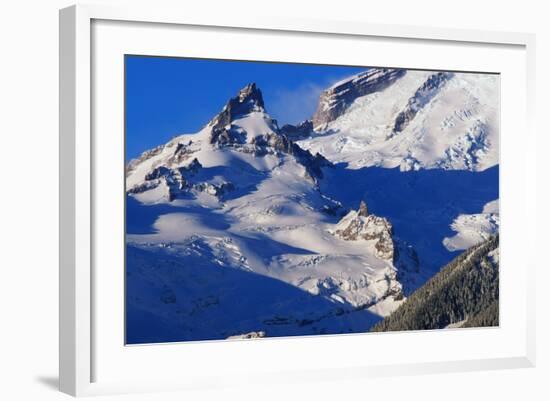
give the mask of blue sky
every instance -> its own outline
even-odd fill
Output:
[[[166,142],[175,135],[196,132],[210,120],[240,88],[251,82],[255,82],[262,91],[267,112],[282,125],[286,123],[296,123],[310,117],[315,110],[320,92],[338,80],[365,70],[365,68],[298,64],[233,61],[137,56],[126,56],[126,158],[130,159],[138,156],[144,151]]]

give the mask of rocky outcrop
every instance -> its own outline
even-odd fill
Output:
[[[358,212],[358,216],[363,217],[368,217],[368,209],[367,205],[365,201],[361,201],[360,204]]]
[[[235,119],[239,117],[250,113],[253,111],[264,111],[264,103],[261,91],[257,88],[255,83],[250,83],[240,90],[236,97],[231,98],[219,114],[214,117],[208,124],[215,129],[218,128],[222,128],[230,124]]]
[[[322,167],[331,167],[334,165],[319,153],[313,155],[309,150],[305,150],[291,140],[284,134],[280,132],[272,132],[254,137],[251,141],[255,155],[259,156],[276,153],[292,155],[298,163],[302,165],[306,171],[306,177],[316,183],[323,177]]]
[[[374,245],[376,255],[382,259],[391,261],[396,270],[396,280],[400,282],[403,288],[404,295],[408,295],[412,290],[416,288],[416,282],[420,268],[420,263],[418,255],[412,246],[405,242],[394,236],[392,225],[386,218],[377,216],[369,213],[367,205],[365,201],[361,201],[358,211],[351,211],[345,216],[341,220],[338,224],[334,233],[342,239],[350,241],[364,240],[371,241],[376,241]]]
[[[215,144],[221,147],[231,145],[241,145],[246,143],[246,133],[235,129],[230,125],[226,127],[220,128],[213,128],[210,138],[210,143]]]
[[[288,139],[285,135],[275,132],[270,132],[264,134],[255,136],[251,141],[251,145],[255,145],[257,151],[257,155],[261,155],[269,153],[269,149],[279,153],[292,154],[293,142]]]
[[[350,211],[338,224],[334,233],[341,238],[348,241],[364,240],[369,241],[374,241],[375,254],[380,258],[393,261],[394,255],[393,229],[391,224],[386,218],[368,214],[366,203],[362,201],[359,211]]]
[[[422,108],[429,103],[450,78],[452,78],[453,74],[448,72],[438,72],[429,76],[422,86],[416,90],[415,94],[409,99],[405,109],[400,112],[395,119],[393,131],[390,137],[404,130]]]
[[[326,90],[321,94],[319,104],[312,120],[312,124],[315,129],[321,128],[330,122],[342,115],[353,102],[356,98],[380,91],[384,89],[406,74],[406,70],[402,69],[373,68],[344,81],[338,83]]]
[[[176,144],[176,148],[175,150],[168,160],[167,163],[168,166],[176,165],[180,165],[187,160],[191,158],[193,154],[198,150],[193,147],[193,141],[191,140],[186,143],[180,142]]]
[[[219,114],[214,117],[208,124],[212,129],[210,143],[215,144],[225,145],[229,143],[242,142],[243,138],[238,133],[231,129],[231,123],[236,119],[255,111],[264,111],[264,103],[261,91],[257,88],[255,83],[250,83],[239,91],[236,97],[230,99]]]
[[[310,179],[317,184],[319,179],[323,179],[323,173],[322,168],[327,167],[333,167],[332,163],[319,153],[312,155],[310,151],[302,149],[298,144],[292,143],[292,150],[291,154],[295,157],[298,163],[305,167],[306,173],[306,177]]]
[[[138,185],[128,189],[127,193],[134,194],[139,194],[156,188],[160,186],[164,186],[166,191],[166,195],[170,201],[174,200],[178,194],[188,189],[190,186],[188,178],[197,173],[202,166],[198,159],[194,158],[188,165],[176,168],[168,168],[164,166],[159,166],[154,168],[144,176],[145,181]]]
[[[224,195],[236,189],[232,182],[224,182],[217,184],[206,182],[192,182],[191,178],[197,174],[202,166],[196,157],[188,165],[175,168],[168,168],[164,166],[160,166],[153,169],[145,175],[145,182],[127,191],[134,194],[141,193],[156,188],[160,186],[164,186],[168,200],[173,201],[180,194],[191,191],[203,192],[221,199]]]
[[[310,137],[313,131],[313,122],[310,120],[306,120],[296,125],[286,124],[281,127],[280,132],[288,138],[293,141],[295,141]]]
[[[330,162],[318,153],[314,154],[302,148],[287,136],[287,133],[311,131],[312,125],[310,120],[292,128],[279,129],[277,122],[266,113],[261,90],[252,82],[239,91],[237,95],[229,100],[220,113],[213,118],[205,128],[206,142],[215,148],[226,148],[260,157],[267,155],[276,155],[282,158],[288,155],[305,168],[304,176],[316,185],[323,176],[323,167],[333,167]],[[129,188],[128,193],[139,194],[162,186],[166,192],[166,196],[171,202],[181,193],[187,191],[204,192],[220,198],[236,188],[231,182],[220,183],[198,182],[190,183],[188,177],[202,167],[196,158],[188,162],[201,148],[202,138],[183,140],[176,140],[145,153],[140,158],[129,163],[127,167],[128,173],[135,170],[136,166],[144,161],[170,149],[169,155],[162,160],[152,163],[152,167],[145,175],[143,181]]]
[[[161,153],[164,149],[166,145],[160,145],[150,150],[143,152],[138,158],[130,160],[126,166],[125,171],[127,176],[135,170],[136,166],[153,157]]]
[[[264,338],[266,335],[265,331],[255,331],[247,333],[234,335],[227,337],[227,339],[251,339]]]
[[[226,182],[219,184],[215,184],[204,182],[192,185],[194,189],[200,192],[205,192],[218,198],[222,197],[229,192],[233,191],[235,188],[234,184],[230,182]]]
[[[296,126],[286,125],[281,129],[277,127],[277,122],[269,117],[265,112],[263,98],[260,90],[255,84],[251,83],[239,91],[238,95],[230,100],[224,108],[209,124],[212,130],[210,137],[210,143],[220,147],[230,146],[242,152],[252,153],[257,156],[263,156],[269,154],[285,154],[294,156],[295,160],[305,168],[307,178],[317,184],[323,176],[322,168],[333,165],[318,152],[314,155],[308,150],[303,149],[291,139],[310,134],[313,126],[311,121],[307,120]],[[262,118],[268,122],[266,132],[251,137],[251,133],[244,130],[232,124],[235,119],[254,112],[262,113]]]

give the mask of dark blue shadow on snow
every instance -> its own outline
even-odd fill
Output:
[[[269,177],[269,173],[257,170],[247,163],[237,159],[233,159],[230,166],[222,166],[204,167],[200,169],[198,173],[190,178],[190,182],[213,182],[217,177],[221,177],[225,181],[231,182],[235,186],[234,190],[229,191],[223,195],[223,200],[235,199],[249,194],[255,192],[263,181]]]
[[[252,272],[232,267],[200,262],[194,263],[181,258],[172,258],[166,254],[158,255],[128,245],[126,313],[126,344],[136,344],[207,340],[220,340],[232,335],[262,330],[270,337],[304,335],[349,333],[352,326],[355,332],[365,332],[381,318],[366,310],[355,310],[349,306],[341,305],[321,296],[313,295],[285,282]],[[167,291],[171,294],[167,303],[165,295]],[[155,262],[143,263],[139,261],[149,261],[152,256]]]
[[[213,212],[211,209],[195,205],[189,206],[175,206],[171,204],[160,204],[146,205],[142,204],[131,196],[126,195],[126,234],[153,234],[157,231],[152,226],[160,216],[173,213],[188,213],[199,217],[203,222],[205,227],[222,230],[229,228],[229,224],[226,218],[221,214]]]
[[[272,258],[286,254],[299,255],[312,255],[316,254],[315,252],[302,248],[295,247],[282,242],[277,241],[263,233],[257,233],[252,236],[246,236],[234,233],[230,235],[235,239],[236,239],[245,243],[247,248],[251,254],[255,254],[263,259],[268,264]]]
[[[215,229],[227,229],[229,225],[223,215],[215,213],[210,209],[197,206],[176,206],[172,204],[164,204],[144,205],[131,196],[126,194],[126,234],[150,234],[155,232],[152,226],[159,216],[171,213],[191,213],[202,217],[206,226]],[[236,188],[222,195],[224,201],[238,198],[255,192],[262,181],[269,177],[267,173],[257,170],[248,164],[240,160],[234,160],[230,166],[202,167],[198,173],[190,177],[190,183],[211,182],[217,177],[222,177],[224,181],[231,182]],[[191,193],[182,193],[177,198],[195,198]]]
[[[361,200],[366,200],[370,212],[388,218],[393,225],[396,236],[407,241],[415,247],[420,257],[422,266],[437,270],[454,257],[442,244],[442,238],[456,235],[449,226],[458,215],[480,213],[486,203],[499,198],[499,169],[498,165],[480,172],[474,172],[457,170],[427,169],[416,171],[402,172],[397,168],[368,167],[354,170],[348,169],[346,163],[336,165],[334,169],[324,169],[327,173],[321,188],[324,193],[343,202],[346,207],[356,209]]]

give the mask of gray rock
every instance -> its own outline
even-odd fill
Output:
[[[188,189],[189,185],[188,177],[191,177],[199,171],[203,167],[196,157],[188,165],[176,168],[168,168],[164,166],[158,166],[145,175],[145,182],[127,190],[128,193],[133,194],[139,194],[158,187],[162,184],[166,186],[167,190],[167,194],[170,201],[174,200],[178,194]]]
[[[264,111],[264,103],[261,91],[257,88],[255,83],[250,83],[242,89],[239,92],[236,97],[230,99],[219,114],[214,117],[209,123],[208,125],[212,127],[211,143],[216,143],[220,140],[224,140],[227,142],[231,140],[229,134],[225,135],[228,126],[230,126],[232,121],[253,111]]]
[[[413,96],[409,99],[405,109],[398,114],[395,120],[393,131],[390,137],[404,130],[416,115],[425,105],[429,103],[450,78],[452,78],[453,74],[448,72],[437,72],[437,73],[430,75],[420,88],[418,88]]]
[[[170,165],[178,165],[191,157],[193,156],[191,155],[197,151],[192,149],[191,149],[190,145],[193,143],[190,140],[188,144],[178,143],[176,149],[171,157],[169,158],[168,163]]]
[[[165,145],[160,145],[150,150],[143,152],[138,158],[130,160],[127,164],[126,167],[126,176],[135,169],[135,167],[142,163],[143,162],[159,154],[163,151]]]
[[[281,127],[280,132],[289,138],[290,140],[295,141],[303,139],[310,137],[313,132],[313,122],[310,120],[306,120],[296,125],[287,124]]]
[[[352,211],[339,223],[340,228],[336,230],[335,234],[341,238],[348,241],[355,241],[361,239],[370,241],[375,240],[375,245],[376,255],[382,259],[393,260],[394,256],[393,229],[391,224],[386,218],[373,215],[364,216],[360,216],[358,212]]]
[[[344,113],[356,98],[372,93],[380,91],[384,89],[406,74],[406,70],[402,69],[372,68],[350,79],[337,84],[321,93],[319,104],[312,120],[313,127],[317,129],[334,120]]]
[[[358,214],[358,216],[366,217],[370,214],[368,214],[368,210],[366,202],[362,200],[360,203]]]

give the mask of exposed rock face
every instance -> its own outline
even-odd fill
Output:
[[[404,296],[408,296],[417,286],[417,281],[419,277],[420,267],[420,261],[416,252],[412,246],[398,238],[394,237],[392,226],[390,222],[385,218],[373,215],[368,213],[367,204],[362,200],[358,211],[350,211],[338,224],[334,234],[345,240],[352,241],[363,240],[370,241],[374,241],[375,254],[380,258],[391,262],[395,268],[395,277],[392,278],[400,283],[399,291],[395,293],[391,292],[387,295],[393,295],[395,299],[400,299]]]
[[[297,161],[305,167],[307,177],[317,183],[319,179],[323,178],[322,167],[333,167],[333,164],[325,158],[319,153],[312,155],[309,150],[302,149],[298,144],[292,143],[292,150],[291,154],[293,154]]]
[[[252,138],[251,143],[257,147],[259,151],[258,154],[263,154],[269,153],[267,148],[283,153],[290,154],[292,153],[293,143],[284,135],[275,132],[271,132],[266,134],[255,136],[257,137]]]
[[[221,184],[217,185],[209,183],[203,183],[194,184],[193,189],[201,192],[205,192],[211,195],[215,196],[219,198],[229,192],[234,190],[235,188],[234,184],[230,182],[225,182]]]
[[[382,90],[390,85],[395,81],[406,74],[406,70],[402,69],[374,68],[359,74],[352,78],[339,83],[324,91],[321,95],[318,107],[312,119],[312,124],[315,129],[319,128],[334,120],[344,113],[349,106],[359,97]]]
[[[238,95],[230,100],[224,108],[209,124],[212,128],[212,132],[210,136],[210,143],[220,147],[229,146],[243,152],[253,153],[257,156],[262,156],[268,154],[286,154],[294,156],[297,162],[304,166],[307,178],[317,184],[319,179],[323,178],[322,167],[329,167],[333,165],[319,153],[313,154],[303,149],[290,138],[288,134],[298,137],[302,135],[310,135],[313,126],[311,121],[307,120],[296,126],[287,125],[281,129],[277,126],[277,122],[269,117],[265,111],[263,99],[260,89],[252,82],[239,91]],[[250,137],[251,134],[231,123],[236,119],[255,112],[259,112],[266,123],[266,132],[256,136]]]
[[[195,173],[196,173],[203,167],[201,163],[199,162],[197,158],[194,158],[191,163],[186,166],[180,168],[180,171]]]
[[[165,145],[161,145],[149,150],[144,152],[137,158],[130,161],[126,166],[126,176],[128,176],[135,168],[137,166],[141,163],[161,153],[164,149]]]
[[[287,124],[281,127],[280,132],[288,137],[290,140],[295,141],[309,137],[310,137],[313,131],[313,122],[310,120],[306,120],[296,125]]]
[[[394,124],[393,132],[391,136],[404,130],[411,120],[415,117],[419,110],[431,101],[431,100],[453,75],[452,73],[446,72],[437,72],[437,73],[430,75],[420,88],[418,88],[413,97],[410,98],[404,110],[399,113],[396,118]]]
[[[311,121],[306,121],[293,128],[280,129],[275,121],[266,113],[261,90],[252,82],[239,91],[237,95],[229,100],[220,113],[211,120],[205,128],[205,142],[215,148],[226,148],[260,157],[268,155],[276,155],[282,159],[287,155],[291,156],[296,162],[304,167],[304,176],[316,185],[323,176],[323,167],[332,167],[332,164],[319,153],[313,154],[309,151],[303,149],[289,138],[285,132],[311,132],[312,126]],[[203,150],[201,146],[203,139],[185,139],[173,141],[145,153],[138,159],[131,161],[127,166],[127,176],[133,172],[138,165],[160,154],[170,152],[167,156],[150,164],[141,182],[129,187],[127,193],[138,194],[155,189],[161,195],[172,201],[184,192],[190,191],[207,193],[220,198],[236,188],[232,182],[213,183],[196,181],[191,183],[188,179],[202,167],[195,156]],[[165,192],[163,196],[161,189]]]
[[[187,144],[182,143],[178,143],[175,150],[173,154],[168,161],[168,164],[173,165],[178,165],[192,157],[192,155],[197,150],[192,149],[191,146],[193,143],[193,141],[189,141]]]
[[[319,179],[323,178],[322,167],[331,167],[334,165],[318,153],[312,155],[310,151],[302,149],[299,145],[291,141],[283,134],[273,133],[254,138],[254,143],[265,151],[266,148],[273,149],[281,153],[293,155],[298,163],[305,167],[307,177],[317,183]]]
[[[376,251],[376,255],[382,259],[393,261],[394,255],[394,243],[392,238],[393,232],[391,223],[386,218],[373,215],[368,215],[366,205],[363,201],[359,211],[351,211],[339,222],[335,231],[336,235],[345,240],[352,241],[360,240],[375,241],[374,247]]]
[[[239,91],[236,97],[231,98],[219,114],[214,117],[209,123],[213,128],[222,128],[231,123],[235,119],[239,117],[250,113],[253,111],[264,111],[264,103],[261,91],[257,88],[255,83],[250,83]]]
[[[254,331],[252,332],[230,336],[226,339],[253,339],[262,338],[266,336],[266,335],[265,331]]]
[[[362,201],[360,203],[358,214],[358,216],[365,217],[369,216],[368,215],[368,210],[366,202]]]
[[[191,163],[185,166],[176,168],[168,168],[164,166],[160,166],[153,168],[150,172],[145,175],[145,181],[141,184],[128,189],[128,193],[137,194],[142,193],[160,186],[164,187],[166,191],[166,195],[170,201],[174,200],[178,193],[185,191],[189,188],[189,184],[188,177],[190,177],[197,173],[202,166],[198,159],[194,158]]]
[[[225,146],[239,144],[244,144],[246,141],[246,133],[233,129],[230,124],[226,127],[220,128],[213,128],[212,133],[210,139],[210,144],[216,144],[219,146]]]
[[[212,133],[210,143],[218,143],[222,145],[235,142],[242,142],[242,138],[234,131],[230,130],[231,122],[235,119],[248,114],[254,111],[264,111],[264,103],[261,91],[257,88],[255,83],[250,83],[238,92],[236,97],[230,99],[219,114],[214,117],[209,123],[212,128]]]

